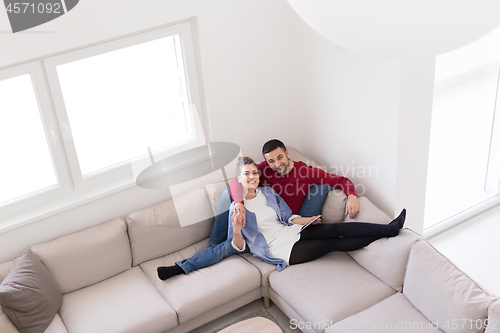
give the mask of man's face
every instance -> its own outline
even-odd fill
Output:
[[[290,160],[288,156],[288,150],[285,151],[281,148],[277,148],[270,152],[265,154],[264,156],[266,160],[269,165],[274,171],[283,175],[289,171],[290,164]]]

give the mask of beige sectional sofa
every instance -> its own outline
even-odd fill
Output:
[[[288,267],[281,272],[248,253],[230,257],[214,266],[161,281],[155,272],[158,266],[171,265],[207,247],[213,218],[181,228],[172,199],[130,214],[124,220],[120,218],[49,242],[32,246],[31,250],[56,281],[62,295],[62,305],[45,333],[133,333],[187,332],[261,297],[270,298],[290,319],[290,326],[306,332],[386,332],[390,331],[427,332],[482,332],[487,317],[490,321],[487,333],[499,331],[500,302],[454,266],[419,235],[408,229],[403,229],[398,237],[381,239],[361,250],[349,253],[332,253],[312,262]],[[186,202],[185,206],[214,211],[224,186],[223,182],[207,185],[206,189],[190,191],[176,200]],[[337,190],[330,193],[323,208],[324,222],[342,222],[345,196]],[[356,220],[386,223],[391,219],[366,198],[360,197],[361,210]],[[0,309],[0,333],[18,333],[16,327]],[[22,257],[0,264],[0,282],[4,279]],[[296,150],[291,149],[291,159],[312,163]]]

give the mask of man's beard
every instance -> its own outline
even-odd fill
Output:
[[[274,171],[282,175],[283,175],[288,171],[289,165],[290,160],[288,159],[287,158],[287,162],[282,164],[282,169],[280,170],[279,168],[275,168]]]

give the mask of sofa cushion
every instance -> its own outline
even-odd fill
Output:
[[[273,272],[269,277],[270,287],[299,314],[308,322],[313,323],[336,322],[363,310],[396,293],[396,291],[364,269],[346,253],[340,252],[332,252],[314,261],[290,266],[280,272]]]
[[[439,328],[447,332],[479,332],[483,330],[467,325],[460,325],[456,328],[450,326],[453,320],[461,322],[465,320],[474,322],[478,320],[484,321],[487,315],[487,309],[493,298],[481,289],[475,282],[462,272],[426,241],[421,241],[412,246],[404,281],[403,292],[408,300],[425,316],[431,321],[438,324]]]
[[[415,332],[430,333],[443,332],[437,328],[436,325],[428,321],[405,297],[402,293],[398,293],[386,299],[385,299],[366,310],[356,314],[336,323],[325,330],[325,333],[358,332]]]
[[[195,247],[183,250],[183,259],[177,253],[143,263],[139,265],[177,312],[179,323],[182,324],[215,308],[231,301],[256,289],[260,289],[261,283],[261,277],[259,271],[245,260],[237,255],[232,256],[212,266],[194,271],[187,275],[183,274],[172,277],[164,281],[160,280],[157,275],[157,267],[173,265],[177,261],[190,257],[196,249]]]
[[[321,211],[322,217],[322,223],[335,223],[342,222],[344,218],[345,214],[345,207],[347,198],[345,194],[342,190],[336,189],[329,192],[325,200]]]
[[[0,332],[5,333],[19,333],[19,332],[12,322],[3,311],[0,306]]]
[[[268,287],[269,285],[269,275],[274,272],[276,271],[276,266],[268,263],[252,255],[254,254],[247,252],[242,254],[237,254],[240,256],[257,268],[261,275],[262,279],[261,283],[263,287]]]
[[[145,333],[154,333],[167,331],[177,325],[177,318],[173,309],[156,289],[139,267],[134,267],[114,277],[93,285],[64,295],[60,315],[69,332],[74,333],[134,333],[138,332]]]
[[[60,314],[56,314],[54,318],[50,324],[47,328],[43,333],[68,333],[59,315]],[[0,333],[20,333],[14,325],[6,315],[0,310]]]
[[[228,188],[225,181],[221,181],[212,183],[206,185],[206,190],[211,209],[212,212],[215,217],[217,214],[217,208],[219,204],[219,202],[223,192]],[[228,183],[231,182],[229,178]]]
[[[109,222],[89,228],[79,232],[61,237],[53,241],[32,246],[31,250],[36,254],[57,282],[63,294],[91,285],[123,272],[131,267],[131,252],[125,222],[118,218]]]
[[[360,209],[358,213],[353,220],[348,216],[345,217],[344,222],[368,222],[382,224],[387,224],[393,220],[392,218],[379,208],[375,205],[366,197],[360,195],[359,199]]]
[[[175,252],[203,239],[209,237],[214,220],[213,217],[195,224],[185,226],[181,226],[177,215],[176,206],[183,202],[186,204],[187,208],[192,207],[198,209],[201,204],[204,210],[208,210],[208,215],[213,216],[204,190],[202,198],[198,192],[189,193],[176,197],[175,206],[173,200],[169,200],[155,205],[129,214],[125,220],[128,226],[128,230],[133,256],[133,267],[148,260],[154,259]]]
[[[498,333],[500,330],[500,300],[496,300],[495,302],[491,303],[488,309],[488,315],[487,322],[485,322],[486,326],[486,328],[485,333]]]
[[[380,239],[357,251],[349,252],[349,254],[353,259],[370,272],[396,290],[400,292],[402,291],[403,282],[411,248],[413,244],[422,239],[421,236],[409,229],[402,229],[397,237],[385,238]]]
[[[37,257],[30,250],[10,272],[0,285],[0,304],[3,308],[3,310],[18,330],[24,333],[32,333],[43,332],[50,324],[54,318],[60,307],[62,302],[62,295],[56,282]]]

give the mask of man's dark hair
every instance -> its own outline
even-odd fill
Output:
[[[262,154],[265,159],[265,154],[269,153],[269,152],[273,151],[278,148],[282,148],[285,153],[286,151],[286,147],[282,141],[276,139],[272,139],[264,144],[262,150]]]

